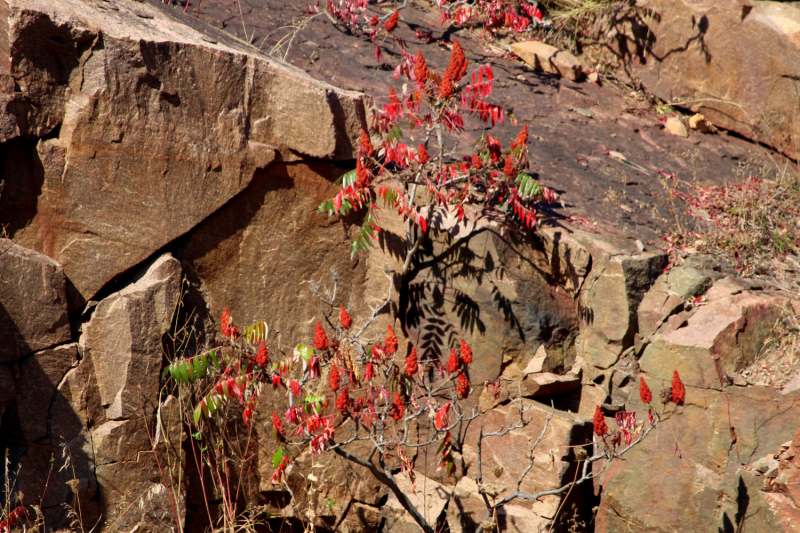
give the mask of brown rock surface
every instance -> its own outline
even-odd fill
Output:
[[[59,264],[46,256],[18,245],[6,239],[0,239],[0,364],[13,362],[29,354],[70,340],[70,331],[67,313],[66,284],[63,270]]]
[[[800,9],[794,3],[764,2],[750,2],[746,0],[723,0],[705,3],[686,0],[640,0],[637,4],[653,13],[647,20],[645,31],[653,36],[644,65],[634,70],[648,90],[666,101],[686,101],[686,107],[703,114],[713,125],[724,128],[797,156],[799,123],[797,80],[800,75]]]
[[[304,158],[352,159],[354,141],[366,125],[365,100],[358,94],[335,89],[265,55],[225,34],[184,25],[175,18],[175,10],[155,5],[126,2],[115,3],[116,11],[85,0],[7,0],[0,11],[8,26],[0,62],[21,90],[6,95],[10,99],[2,128],[7,140],[31,134],[51,137],[36,143],[14,143],[8,150],[23,151],[35,164],[13,170],[6,182],[0,219],[15,233],[29,222],[27,230],[18,234],[20,244],[49,255],[61,263],[74,289],[69,298],[78,307],[108,283],[196,225],[248,186],[256,169],[266,167],[277,158],[292,160]]]
[[[181,280],[181,265],[172,255],[167,254],[159,258],[142,272],[136,282],[101,301],[97,306],[90,321],[86,324],[80,341],[85,358],[91,358],[96,376],[101,403],[106,410],[105,417],[114,420],[136,418],[145,413],[152,413],[157,402],[163,355],[161,341],[162,335],[168,330],[180,296]]]
[[[735,531],[735,525],[744,521],[743,530],[761,533],[793,530],[779,528],[776,513],[762,489],[764,483],[745,470],[746,466],[768,452],[774,453],[794,432],[800,411],[800,396],[782,397],[775,389],[756,387],[719,391],[687,387],[687,404],[676,411],[673,404],[667,409],[668,417],[658,429],[659,435],[648,439],[628,454],[626,460],[615,464],[598,478],[604,494],[596,519],[596,532],[601,533],[623,531],[627,528],[658,533],[678,530],[687,533],[715,531]],[[644,411],[636,393],[627,409]],[[660,379],[647,379],[651,390],[658,391]]]

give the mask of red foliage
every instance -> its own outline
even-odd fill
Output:
[[[393,32],[396,28],[398,24],[399,16],[399,10],[395,10],[392,14],[387,20],[384,26],[387,32]]]
[[[367,382],[371,380],[373,376],[373,364],[368,362],[365,366],[365,381],[368,381]]]
[[[473,167],[477,170],[479,170],[482,168],[483,164],[481,157],[477,154],[473,154],[472,157],[472,163]]]
[[[424,84],[427,80],[429,76],[429,72],[427,64],[420,50],[419,49],[415,61],[414,68],[415,80],[420,84]]]
[[[315,349],[320,350],[324,350],[328,348],[328,338],[319,321],[316,324],[314,336],[314,345]]]
[[[343,328],[348,329],[352,326],[352,320],[351,318],[343,306],[340,306],[340,316],[339,320]]]
[[[600,406],[597,406],[593,419],[593,426],[595,434],[602,437],[604,435],[608,433],[608,428],[605,422],[603,414],[601,410]]]
[[[374,155],[374,149],[372,145],[371,141],[367,132],[362,129],[361,132],[361,141],[360,146],[362,154],[370,156]]]
[[[339,389],[341,376],[337,366],[333,363],[329,376],[329,386],[332,391],[335,391]]]
[[[464,364],[468,364],[472,363],[473,359],[473,353],[471,349],[467,343],[462,339],[460,348],[461,354],[461,360]]]
[[[459,366],[459,360],[455,348],[452,348],[446,367],[447,372],[451,373],[457,371]]]
[[[505,160],[504,170],[504,174],[509,177],[514,177],[514,164],[513,157],[510,153]]]
[[[266,367],[269,363],[269,355],[267,350],[263,341],[261,341],[256,355],[256,364],[261,367]]]
[[[395,334],[391,325],[387,325],[387,333],[384,344],[384,352],[390,356],[396,352],[398,345],[398,340]]]
[[[351,402],[349,395],[348,387],[344,387],[344,388],[336,399],[335,406],[343,415],[347,413]]]
[[[422,142],[419,146],[418,153],[418,161],[420,165],[423,165],[427,163],[430,159],[429,155],[426,148]]]
[[[371,26],[375,26],[379,23],[379,19],[377,14],[375,14],[369,23]]]
[[[673,377],[671,386],[672,400],[676,405],[683,406],[685,399],[685,388],[680,378],[677,370],[674,370]]]
[[[640,377],[640,387],[639,391],[642,402],[647,404],[651,403],[652,399],[652,393],[645,381],[643,377]]]
[[[396,390],[394,397],[393,405],[391,411],[392,417],[396,422],[403,418],[405,409],[405,404],[400,394]]]
[[[415,376],[419,368],[416,350],[413,346],[411,352],[405,362],[405,374],[410,377]]]
[[[464,399],[468,398],[470,390],[470,384],[468,379],[465,374],[461,373],[458,378],[457,390],[460,399]]]

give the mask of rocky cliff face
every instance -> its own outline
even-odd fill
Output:
[[[598,475],[595,486],[574,490],[560,519],[560,496],[508,506],[498,520],[508,530],[566,529],[566,514],[609,533],[634,524],[642,530],[722,531],[749,515],[748,531],[792,531],[797,509],[797,437],[798,394],[749,385],[736,374],[754,361],[777,318],[791,302],[762,284],[741,282],[724,266],[702,259],[665,273],[666,254],[633,246],[630,233],[611,225],[586,226],[553,219],[532,235],[509,235],[472,213],[465,227],[443,215],[434,224],[414,270],[402,278],[404,223],[387,215],[376,250],[351,260],[347,247],[360,220],[313,215],[316,206],[336,193],[333,181],[351,167],[359,134],[367,125],[371,102],[367,96],[328,85],[233,38],[157,4],[120,0],[1,0],[0,5],[0,145],[4,186],[0,200],[0,221],[12,239],[0,240],[0,447],[7,451],[17,474],[16,490],[41,503],[49,531],[69,526],[73,508],[84,526],[102,531],[202,531],[219,507],[203,499],[202,474],[186,452],[190,432],[180,424],[181,401],[164,388],[161,375],[178,327],[192,323],[196,345],[213,342],[223,307],[242,325],[265,319],[271,328],[270,351],[309,340],[319,313],[308,289],[337,272],[340,295],[357,319],[392,289],[389,311],[379,316],[376,327],[393,324],[402,342],[432,356],[466,337],[475,350],[473,403],[493,428],[511,424],[510,396],[521,393],[535,423],[507,439],[495,438],[487,454],[501,495],[521,476],[520,450],[530,447],[549,412],[554,416],[523,488],[530,491],[561,487],[575,473],[572,447],[592,440],[590,418],[599,404],[612,426],[614,413],[638,408],[637,382],[643,377],[656,392],[678,368],[687,386],[687,406],[672,415],[661,432],[627,460]],[[332,454],[315,459],[322,488],[314,490],[300,468],[312,462],[307,452],[287,479],[294,496],[271,485],[275,444],[265,413],[253,420],[258,448],[242,502],[320,529],[353,532],[418,530],[393,497],[361,467],[343,464]],[[437,459],[417,456],[418,482],[404,488],[429,518],[457,531],[474,532],[484,513],[475,482],[477,426],[466,430],[454,479],[436,471]],[[266,394],[261,401],[281,413],[286,397]],[[489,385],[497,379],[504,385],[497,395]]]

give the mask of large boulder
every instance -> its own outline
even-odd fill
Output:
[[[93,297],[100,289],[209,216],[248,186],[257,168],[265,168],[276,159],[353,159],[360,129],[366,129],[366,102],[360,94],[335,89],[217,30],[187,24],[177,11],[163,5],[133,2],[104,3],[85,0],[4,0],[0,5],[0,17],[6,22],[0,47],[0,70],[5,108],[0,129],[0,137],[6,144],[5,189],[0,207],[0,218],[22,245],[44,253],[62,264],[70,284],[70,303],[77,307]]]
[[[584,284],[581,292],[580,311],[582,322],[581,335],[578,345],[578,351],[586,360],[588,364],[604,369],[613,366],[625,350],[633,345],[635,333],[638,331],[637,312],[639,305],[646,292],[666,267],[668,260],[664,252],[646,252],[636,255],[627,255],[598,251],[595,256],[596,260],[593,264],[592,273]]]
[[[713,298],[710,289],[708,302],[683,315],[674,315],[675,320],[668,321],[644,351],[640,361],[641,369],[654,377],[667,381],[671,379],[673,370],[678,370],[687,385],[694,387],[721,389],[727,378],[727,374],[735,372],[752,363],[783,312],[786,301],[781,295],[763,291],[749,291]]]
[[[91,359],[96,377],[100,399],[107,418],[113,420],[137,418],[153,412],[157,404],[163,358],[161,338],[169,329],[180,298],[181,286],[181,263],[166,253],[141,272],[135,282],[104,299],[96,306],[91,319],[84,327],[80,342],[85,358]]]
[[[690,0],[640,0],[636,3],[649,14],[641,18],[641,23],[629,33],[625,48],[645,59],[645,64],[633,70],[648,91],[667,101],[684,101],[687,108],[701,113],[713,124],[783,151],[792,156],[797,156],[800,115],[798,103],[798,80],[800,76],[800,8],[792,2],[752,2],[748,0],[721,0],[714,2],[697,2]]]
[[[59,264],[42,254],[22,247],[9,240],[0,238],[0,363],[10,363],[32,353],[70,340],[70,330],[67,312],[66,281],[63,270]]]
[[[687,387],[686,404],[681,409],[670,403],[656,434],[650,436],[597,478],[596,487],[602,486],[602,500],[595,520],[597,533],[608,533],[632,529],[636,531],[702,533],[713,531],[748,531],[757,533],[797,531],[794,526],[782,527],[777,513],[764,490],[764,481],[751,473],[749,466],[769,453],[773,453],[794,434],[800,414],[800,395],[783,396],[773,389],[764,387],[728,388],[723,391]],[[627,410],[642,412],[647,409],[633,393]],[[647,377],[650,390],[658,391],[661,380]],[[656,401],[653,407],[660,411],[663,407]]]

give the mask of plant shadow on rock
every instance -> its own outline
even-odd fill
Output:
[[[493,228],[482,227],[469,232],[462,238],[456,238],[446,232],[440,232],[425,241],[408,276],[407,290],[400,295],[400,316],[407,334],[420,353],[421,360],[434,362],[447,357],[450,350],[465,338],[478,356],[470,379],[492,380],[499,376],[505,364],[516,360],[523,368],[541,344],[554,353],[546,370],[560,372],[571,366],[574,356],[572,345],[577,325],[573,300],[557,283],[549,268],[539,237],[510,230],[502,233]]]
[[[747,516],[747,512],[750,502],[750,498],[747,487],[743,480],[740,476],[738,480],[736,503],[737,503],[737,509],[733,523],[727,513],[723,513],[723,526],[717,529],[719,533],[739,533],[744,530],[744,522]]]

